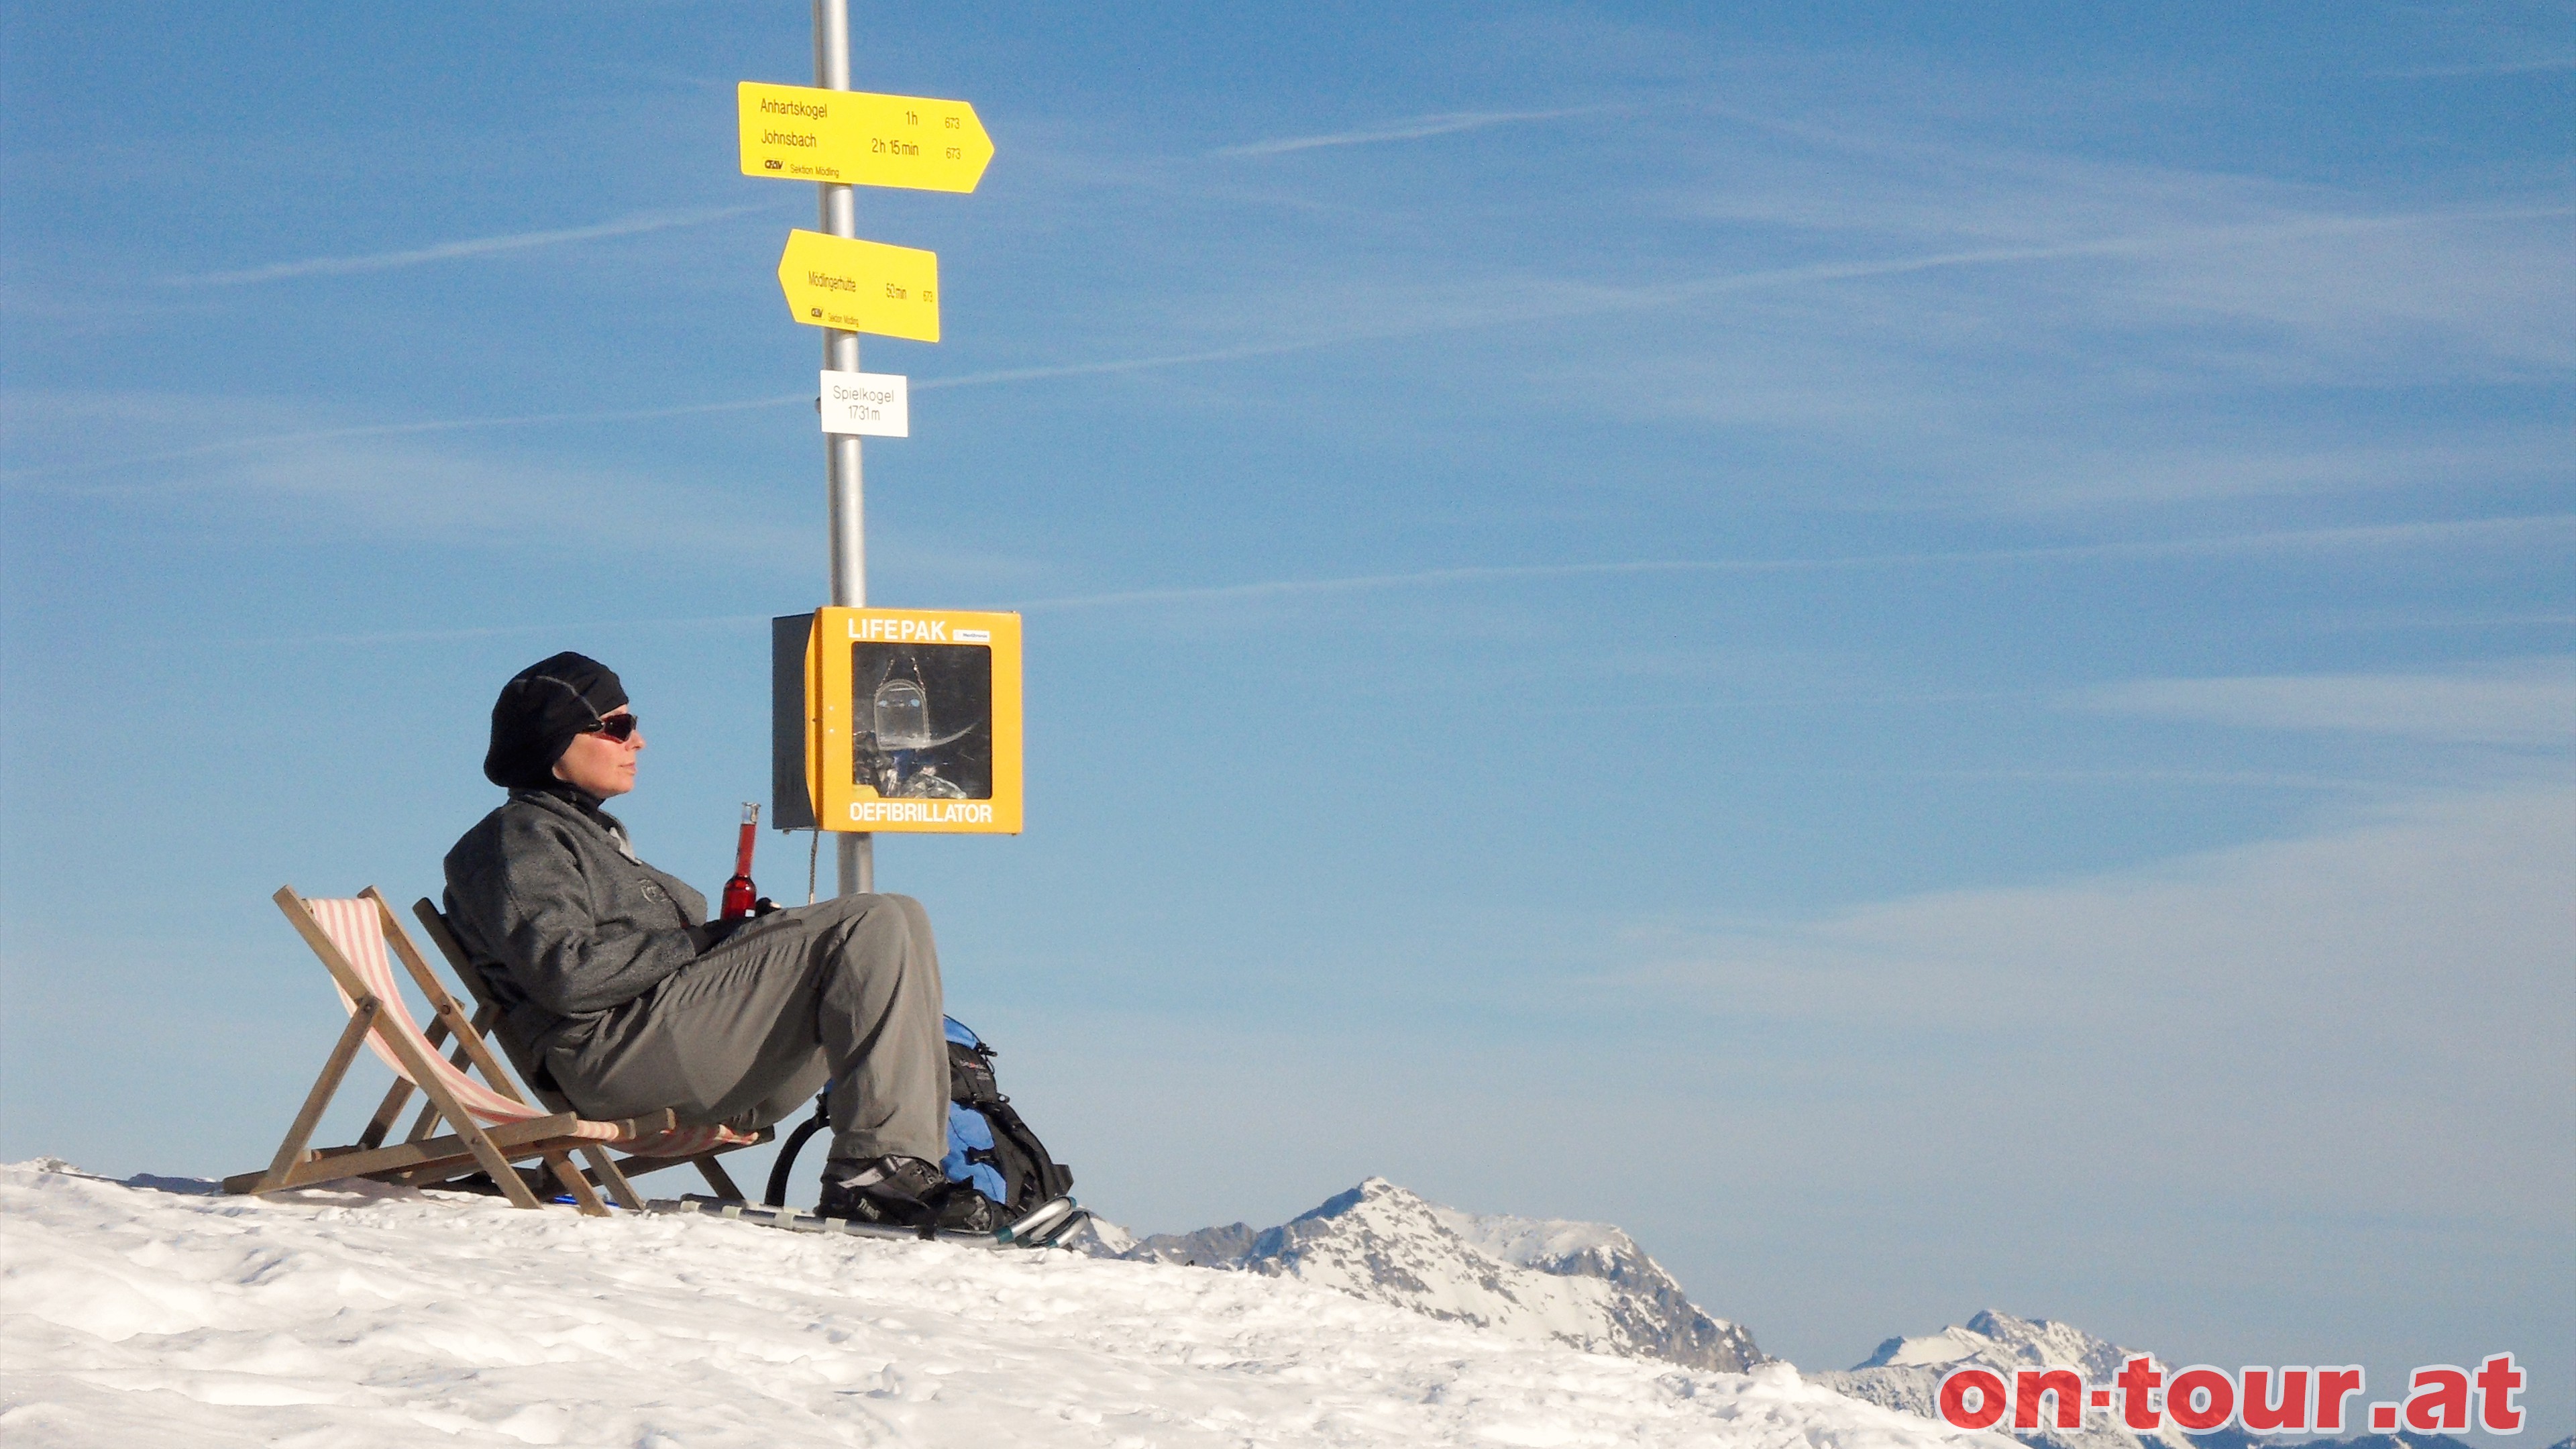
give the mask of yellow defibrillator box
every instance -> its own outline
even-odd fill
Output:
[[[838,832],[1019,833],[1023,815],[1021,618],[1015,613],[829,607],[773,620],[773,824],[780,829],[816,828]]]

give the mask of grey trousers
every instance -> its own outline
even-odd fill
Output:
[[[675,1107],[683,1125],[727,1124],[746,1130],[773,1125],[829,1081],[834,1158],[910,1156],[937,1163],[945,1156],[949,1089],[941,981],[930,923],[919,902],[900,895],[860,895],[779,911],[756,920],[643,995],[566,1034],[547,1052],[547,1067],[583,1116],[606,1120]]]

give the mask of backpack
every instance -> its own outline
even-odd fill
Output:
[[[948,1123],[948,1153],[941,1166],[950,1181],[970,1185],[994,1204],[1001,1222],[1014,1221],[1044,1203],[1068,1193],[1074,1180],[1071,1169],[1055,1161],[997,1086],[990,1061],[997,1052],[955,1018],[944,1018],[950,1063],[951,1095]]]
[[[1074,1179],[1071,1169],[1055,1161],[998,1088],[990,1062],[996,1051],[955,1018],[944,1018],[951,1086],[944,1174],[951,1182],[974,1187],[974,1194],[954,1194],[941,1215],[941,1226],[982,1231],[1015,1222],[1046,1202],[1067,1195]],[[768,1206],[783,1206],[794,1161],[806,1141],[829,1124],[828,1093],[818,1098],[816,1115],[792,1131],[774,1160],[765,1199]]]

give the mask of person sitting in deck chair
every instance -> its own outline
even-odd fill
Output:
[[[826,1215],[912,1225],[934,1220],[949,1194],[943,1171],[949,1086],[942,985],[930,923],[920,903],[901,895],[861,894],[730,922],[707,923],[705,898],[680,880],[642,862],[604,801],[632,790],[644,738],[616,673],[584,655],[564,651],[525,669],[505,684],[493,709],[485,775],[510,794],[444,857],[446,913],[504,1015],[498,1026],[521,1060],[588,1118],[621,1118],[672,1107],[683,1124],[759,1129],[777,1122],[829,1080],[833,1139],[817,1210]]]

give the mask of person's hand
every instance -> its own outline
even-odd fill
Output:
[[[735,932],[748,923],[747,919],[724,920],[718,919],[687,928],[687,934],[696,953],[701,956],[720,945]]]

